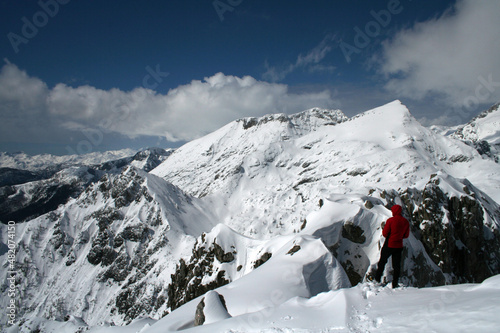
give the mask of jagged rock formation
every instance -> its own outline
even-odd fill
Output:
[[[225,270],[221,269],[220,265],[224,263],[230,263],[234,261],[236,252],[226,252],[215,242],[207,247],[204,243],[196,244],[191,257],[186,264],[182,258],[176,268],[175,272],[171,277],[171,282],[167,287],[168,300],[167,304],[170,309],[173,310],[193,299],[204,294],[208,291],[218,288],[231,282],[227,279]],[[205,242],[205,235],[201,235],[201,241]]]
[[[448,278],[448,282],[455,283],[480,282],[493,275],[500,273],[500,240],[498,230],[491,221],[498,220],[500,213],[498,206],[494,204],[470,184],[463,186],[464,195],[458,196],[449,196],[439,187],[440,179],[434,176],[422,190],[408,189],[400,195],[411,221],[412,231],[421,242],[432,260]]]
[[[21,236],[17,250],[19,287],[22,291],[19,316],[28,311],[48,318],[60,320],[70,313],[78,313],[88,322],[95,320],[86,316],[89,311],[97,311],[104,317],[114,316],[127,323],[139,316],[155,313],[160,317],[166,312],[167,282],[156,278],[167,268],[164,258],[170,258],[172,265],[178,260],[178,246],[187,250],[194,242],[194,237],[185,233],[192,231],[195,237],[198,233],[195,228],[184,226],[184,220],[195,219],[203,229],[209,228],[210,222],[206,213],[193,206],[204,206],[167,182],[129,166],[119,174],[105,174],[101,180],[92,184],[75,199],[57,210],[24,224],[19,224],[18,231]],[[40,284],[58,286],[46,292],[37,289]],[[46,268],[59,273],[55,276],[47,275]],[[98,297],[104,288],[110,297]],[[181,240],[180,234],[187,238]],[[46,301],[40,302],[41,297]]]

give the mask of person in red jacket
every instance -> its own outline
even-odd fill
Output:
[[[401,259],[403,248],[403,239],[408,238],[410,226],[408,220],[402,216],[402,207],[399,205],[394,205],[391,209],[393,217],[389,218],[383,227],[382,235],[386,238],[386,240],[382,249],[380,259],[378,263],[377,271],[375,277],[376,282],[380,282],[386,264],[390,256],[392,256],[392,264],[394,271],[392,284],[393,288],[397,288],[400,274]]]

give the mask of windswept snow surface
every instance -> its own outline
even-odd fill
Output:
[[[43,332],[75,332],[79,329],[92,333],[171,333],[175,332],[198,333],[337,333],[416,332],[465,332],[484,333],[497,332],[500,324],[500,306],[498,302],[500,298],[500,276],[496,275],[480,284],[468,284],[418,289],[414,288],[402,288],[394,289],[369,283],[360,284],[352,288],[323,292],[310,298],[300,296],[277,302],[263,302],[258,310],[242,313],[240,310],[253,303],[251,297],[240,297],[228,302],[228,312],[232,317],[201,326],[193,327],[195,308],[199,299],[193,301],[178,309],[159,321],[140,319],[125,327],[98,327],[88,328],[75,318],[70,318],[69,322],[53,322],[36,319],[31,320],[32,327],[43,327]],[[269,296],[276,295],[274,300],[279,300],[284,286],[271,282],[262,287],[268,290]],[[229,288],[220,288],[218,292],[228,295],[233,291]],[[18,332],[16,326],[6,330],[7,333]]]
[[[311,298],[295,297],[284,302],[258,311],[241,314],[219,322],[187,329],[189,326],[179,326],[184,315],[186,319],[193,317],[190,307],[181,308],[142,332],[147,333],[159,333],[176,332],[181,329],[185,332],[223,332],[227,333],[260,332],[302,332],[421,332],[496,332],[500,323],[498,312],[500,308],[498,301],[500,294],[500,275],[486,280],[481,284],[471,284],[419,289],[413,288],[403,288],[393,289],[387,286],[383,287],[368,283],[361,284],[355,287],[321,293]],[[275,290],[282,290],[280,285],[268,284],[269,295]],[[238,305],[247,303],[245,298],[241,298]],[[228,303],[228,311],[231,315],[232,305]]]

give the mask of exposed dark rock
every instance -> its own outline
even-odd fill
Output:
[[[370,171],[359,168],[351,171],[348,171],[347,174],[354,177],[355,176],[361,176],[366,174]]]
[[[206,297],[204,297],[197,306],[196,309],[195,315],[194,326],[200,326],[204,324],[206,319],[205,315],[204,310],[206,306],[205,301]],[[227,306],[224,298],[223,295],[222,295],[215,292],[218,297],[222,306],[227,313],[228,311]]]
[[[343,225],[342,232],[342,237],[343,237],[353,242],[358,244],[362,244],[366,241],[366,237],[364,236],[364,232],[362,228],[350,222],[348,222]]]
[[[102,281],[109,279],[111,279],[116,282],[121,282],[125,280],[132,270],[132,265],[130,265],[130,259],[126,252],[124,251],[114,260],[107,270],[101,274],[100,279]]]
[[[143,282],[133,286],[128,287],[119,293],[115,301],[115,306],[119,314],[122,314],[124,319],[129,323],[134,319],[152,312],[154,308],[158,309],[161,305],[159,307],[159,302],[162,303],[159,297],[161,291],[160,287],[155,287],[152,293],[145,292],[150,286]]]
[[[202,326],[205,321],[205,317],[203,309],[205,308],[204,297],[197,306],[196,308],[195,317],[194,326]]]
[[[125,240],[129,240],[135,242],[141,241],[147,234],[148,230],[148,228],[143,224],[137,224],[133,225],[130,225],[126,227],[125,228],[118,237],[119,237]]]
[[[242,120],[243,124],[243,129],[247,130],[248,129],[252,127],[257,125],[258,123],[258,122],[257,118],[246,118]]]
[[[301,225],[300,230],[302,230],[306,227],[307,223],[307,220],[304,218]]]
[[[217,260],[222,263],[235,261],[233,253],[225,253],[218,244],[214,243],[207,249],[204,245],[197,245],[193,250],[193,254],[187,264],[182,258],[176,268],[175,273],[171,275],[172,280],[167,289],[168,298],[167,305],[173,310],[185,303],[212,290],[231,282],[225,278],[225,270],[218,271],[214,269],[213,261]],[[211,277],[211,282],[205,284],[201,284],[204,277]]]
[[[266,262],[272,257],[272,253],[266,252],[254,263],[254,269],[257,268]]]
[[[341,262],[341,264],[348,277],[350,282],[352,286],[355,286],[362,281],[362,275],[359,274],[354,267],[354,266],[350,260],[346,260]]]
[[[103,231],[104,230],[116,220],[120,220],[124,219],[122,213],[118,210],[112,207],[107,207],[96,211],[90,215],[90,217],[95,219],[96,220],[98,224],[99,230]]]
[[[116,257],[117,255],[116,251],[109,245],[110,241],[110,237],[107,231],[103,231],[98,233],[97,237],[92,241],[92,247],[87,256],[88,262],[94,265],[97,265],[101,263],[105,266],[110,265]]]
[[[232,262],[235,258],[233,253],[229,252],[225,253],[221,246],[216,243],[213,244],[214,248],[214,253],[217,260],[222,263],[227,263]]]
[[[300,245],[295,245],[286,253],[293,256],[293,254],[294,254],[300,250],[301,249]]]
[[[401,198],[412,225],[412,231],[422,243],[426,251],[434,263],[446,274],[452,277],[452,283],[481,282],[488,277],[500,273],[500,268],[498,263],[500,259],[499,237],[484,238],[485,233],[489,230],[484,224],[485,219],[481,203],[472,196],[448,197],[436,183],[431,179],[423,191],[409,189],[402,193]]]

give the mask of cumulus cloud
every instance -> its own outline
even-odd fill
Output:
[[[118,133],[131,138],[142,136],[156,136],[166,138],[170,141],[188,141],[210,132],[236,119],[251,116],[260,116],[270,113],[295,113],[314,106],[327,107],[339,107],[328,90],[314,93],[291,93],[286,85],[259,81],[249,76],[237,77],[221,73],[177,87],[164,95],[142,87],[126,92],[118,89],[104,90],[89,86],[71,87],[64,84],[58,84],[50,90],[41,79],[31,77],[11,63],[6,63],[0,74],[0,110],[2,118],[1,127],[2,132],[10,125],[10,135],[23,133],[27,135],[36,127],[47,136],[57,132],[66,133],[73,131],[99,130],[103,133]],[[43,118],[45,123],[37,121]],[[3,142],[7,138],[2,136]]]
[[[500,99],[500,41],[500,21],[498,17],[500,10],[500,1],[491,1],[460,0],[441,16],[415,25],[408,29],[401,30],[391,39],[384,42],[382,56],[378,59],[380,72],[388,77],[386,88],[400,96],[418,99],[433,96],[440,96],[445,104],[452,106],[470,106],[474,104],[494,103]]]
[[[304,69],[309,72],[332,72],[337,68],[334,66],[321,64],[321,62],[332,49],[332,45],[331,44],[334,39],[333,35],[327,35],[318,45],[304,55],[300,54],[294,63],[279,67],[271,66],[266,62],[266,72],[263,74],[263,78],[272,82],[277,82],[283,80],[288,75],[298,69]]]
[[[43,127],[47,125],[48,119],[48,111],[46,101],[49,91],[47,85],[40,80],[36,78],[29,77],[26,73],[21,71],[14,65],[8,63],[0,70],[0,113],[1,117],[0,126],[0,138],[9,141],[17,140],[21,141],[28,136],[35,138],[35,140],[44,136],[44,132]],[[22,131],[18,130],[23,127]]]

